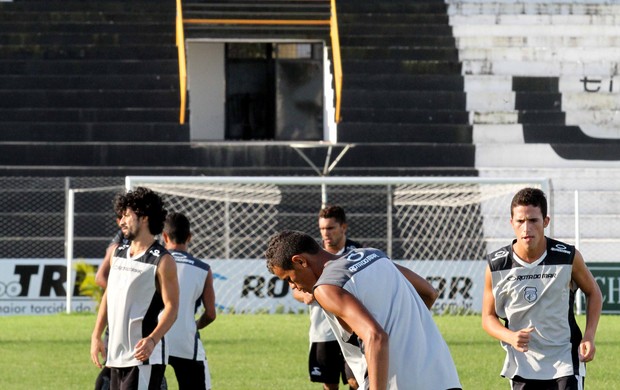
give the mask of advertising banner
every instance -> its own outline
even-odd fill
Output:
[[[33,315],[62,313],[66,312],[66,294],[67,268],[65,259],[0,259],[0,315]],[[96,303],[89,297],[81,297],[76,286],[72,294],[71,312],[96,312]],[[95,265],[99,264],[101,260],[79,260]],[[72,284],[75,286],[75,279]]]
[[[616,263],[587,263],[588,267],[592,273],[601,290],[603,298],[603,314],[620,314],[620,264]],[[585,302],[582,302],[582,306],[585,311]]]
[[[263,259],[251,260],[208,260],[213,270],[217,309],[222,313],[296,313],[305,312],[307,306],[295,300],[289,286],[268,272]],[[0,264],[0,315],[40,315],[66,312],[66,259],[1,259]],[[434,313],[468,314],[481,312],[486,261],[395,261],[427,279],[440,292],[433,308]],[[609,314],[620,314],[620,264],[610,263],[589,263],[589,267],[602,290],[604,301],[603,312]],[[90,297],[80,296],[77,285],[72,291],[71,312],[96,312],[96,304]],[[79,259],[89,264],[98,265],[101,259]],[[75,286],[75,270],[71,275]]]

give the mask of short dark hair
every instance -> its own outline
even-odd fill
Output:
[[[299,231],[286,230],[272,236],[269,240],[268,246],[265,255],[268,270],[272,273],[275,266],[285,270],[289,270],[293,269],[292,257],[299,254],[304,253],[315,254],[319,252],[320,247],[314,238],[307,234]]]
[[[547,200],[545,195],[543,191],[539,189],[527,187],[522,189],[515,194],[512,200],[510,214],[512,218],[513,212],[515,207],[520,206],[530,206],[539,207],[541,210],[543,218],[547,217]]]
[[[173,243],[178,244],[185,244],[188,240],[191,234],[190,229],[190,223],[188,219],[184,214],[176,212],[169,212],[165,220],[164,227],[164,231],[168,236]]]
[[[152,235],[156,235],[162,233],[165,218],[167,213],[163,201],[160,196],[153,191],[145,187],[138,187],[134,190],[131,190],[124,194],[118,194],[114,199],[114,210],[117,216],[122,216],[125,209],[131,209],[139,217],[148,216],[149,226],[149,230]]]
[[[346,223],[346,215],[344,210],[341,206],[335,205],[329,205],[320,210],[319,214],[319,218],[324,218],[326,219],[333,218],[340,224]]]

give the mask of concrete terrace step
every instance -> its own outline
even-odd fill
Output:
[[[542,36],[557,37],[566,36],[568,31],[581,36],[593,36],[597,37],[616,36],[620,36],[620,25],[583,25],[577,26],[570,24],[542,25],[528,25],[527,28],[519,24],[512,24],[508,25],[455,25],[451,27],[455,37],[488,36],[503,36],[514,37],[521,36],[525,37],[536,36]]]
[[[473,126],[473,138],[476,145],[494,144],[557,144],[578,145],[592,147],[611,147],[615,148],[620,145],[620,135],[616,132],[615,137],[600,138],[598,137],[592,137],[582,131],[579,126],[575,126],[541,124],[477,124]],[[592,156],[596,156],[595,152]]]
[[[407,46],[390,46],[378,48],[346,46],[341,49],[342,58],[353,59],[385,59],[408,60],[433,60],[458,61],[459,53],[455,48],[419,48]]]
[[[28,74],[51,75],[65,74],[82,75],[99,75],[103,74],[112,75],[157,75],[164,74],[171,75],[178,74],[178,60],[163,60],[157,61],[157,66],[153,66],[153,62],[144,60],[106,60],[92,61],[70,60],[47,61],[5,60],[0,60],[0,74],[24,75]]]
[[[284,176],[312,176],[317,174],[312,168],[300,167],[291,167],[283,165],[274,167],[264,167],[260,166],[240,167],[180,166],[139,166],[135,167],[127,166],[60,166],[54,165],[34,166],[0,165],[0,175],[7,177],[25,177],[29,176],[46,177],[65,177],[69,175],[73,177],[124,177],[128,175],[137,176],[195,176],[199,175],[210,176],[271,176],[275,175]],[[472,167],[422,167],[418,166],[412,167],[405,166],[359,167],[339,167],[336,174],[332,173],[331,176],[383,176],[387,177],[396,176],[477,176],[477,170]],[[105,245],[109,242],[111,235],[106,235]],[[61,248],[64,254],[64,244],[61,244]],[[100,255],[100,245],[96,255]],[[23,250],[14,253],[24,254]]]
[[[342,111],[344,120],[339,126],[340,131],[350,123],[366,123],[371,125],[380,124],[409,124],[413,123],[420,124],[469,124],[469,113],[463,110],[455,110],[429,109],[425,110],[409,108],[389,108],[375,109],[367,107],[360,108],[348,107]]]
[[[54,90],[50,91],[41,90],[23,91],[14,91],[0,90],[0,107],[5,108],[38,107],[47,108],[64,108],[68,107],[79,108],[126,108],[130,107],[137,108],[155,107],[160,108],[170,107],[172,102],[178,102],[180,94],[176,91],[166,90],[159,90],[137,91],[133,90],[115,91]]]
[[[24,59],[33,60],[63,60],[80,59],[84,60],[103,59],[116,59],[131,60],[152,59],[156,58],[163,59],[176,59],[178,56],[178,51],[174,42],[163,42],[158,45],[128,45],[120,47],[116,45],[60,45],[4,45],[0,46],[0,58],[10,58],[14,60],[20,60]]]
[[[416,90],[449,91],[461,92],[464,90],[465,80],[464,76],[451,74],[441,75],[420,75],[398,74],[382,74],[362,73],[346,74],[344,81],[346,88],[357,89],[364,88],[370,90],[390,90],[394,91],[403,90],[407,90],[411,91]]]
[[[353,46],[383,47],[397,44],[400,45],[410,45],[414,47],[442,47],[455,48],[455,39],[451,36],[414,36],[392,35],[378,35],[369,30],[367,33],[352,35],[344,35],[340,36],[340,43],[342,47]]]
[[[358,142],[362,141],[371,142],[386,142],[391,143],[398,142],[421,143],[454,144],[471,144],[472,140],[472,127],[468,125],[452,125],[442,124],[432,125],[426,124],[422,125],[418,124],[402,123],[376,123],[360,122],[358,123],[348,120],[339,125],[339,142]]]
[[[587,125],[589,129],[600,128],[605,130],[598,130],[596,133],[602,134],[611,132],[611,128],[620,128],[620,116],[618,110],[572,110],[567,112],[557,111],[546,111],[535,109],[530,109],[523,111],[496,111],[492,112],[470,111],[473,124],[507,124],[528,123],[573,125],[574,126]],[[606,135],[609,136],[613,135],[613,133]]]
[[[451,61],[413,61],[383,60],[379,59],[375,60],[355,60],[343,59],[343,70],[344,74],[361,73],[377,73],[394,74],[398,73],[416,75],[420,75],[424,74],[431,75],[454,74],[461,74],[461,64]]]
[[[620,69],[620,61],[601,61],[593,63],[550,61],[545,62],[525,61],[504,61],[464,60],[462,63],[462,73],[465,75],[509,75],[539,77],[554,76],[580,76],[608,78],[616,74],[619,67]]]
[[[125,90],[129,89],[136,90],[179,90],[179,84],[178,75],[144,75],[140,74],[130,75],[107,75],[103,74],[97,75],[35,75],[31,74],[25,75],[10,75],[0,74],[0,90],[103,90]]]
[[[105,45],[128,46],[134,46],[138,44],[151,45],[157,44],[164,45],[175,42],[175,35],[173,31],[156,34],[149,34],[135,33],[129,34],[111,33],[84,33],[76,32],[54,33],[41,34],[17,33],[5,33],[0,36],[0,44],[5,45],[70,45]]]
[[[220,12],[234,15],[245,11],[245,15],[260,15],[263,13],[274,13],[283,14],[296,13],[300,14],[305,13],[330,13],[330,2],[327,0],[303,1],[298,0],[284,1],[243,1],[239,0],[229,1],[217,1],[199,2],[198,1],[183,1],[183,18],[194,17],[201,14],[208,14],[211,12]]]
[[[18,22],[6,22],[0,23],[0,33],[4,34],[9,33],[26,33],[30,32],[43,33],[70,33],[76,31],[83,33],[130,33],[134,32],[156,34],[167,31],[174,32],[175,26],[174,19],[167,22],[158,22],[140,21],[117,23],[95,23],[91,24],[85,23],[66,23],[60,22],[56,23]]]
[[[211,25],[186,25],[185,30],[185,39],[207,38],[230,39],[284,39],[329,40],[329,26],[269,26],[223,25],[219,26]]]
[[[430,35],[433,36],[452,36],[452,30],[449,25],[433,24],[416,24],[412,25],[408,24],[385,24],[368,26],[361,24],[353,24],[349,25],[339,25],[339,33],[342,35],[362,35],[371,32],[376,35],[398,35],[407,37],[424,36]]]
[[[122,0],[114,1],[108,0],[104,2],[99,1],[95,2],[68,0],[64,1],[34,0],[22,0],[3,3],[0,1],[0,11],[41,12],[67,12],[71,11],[86,12],[127,13],[142,12],[147,9],[151,12],[174,12],[175,8],[174,3],[167,0],[134,0],[130,2]]]
[[[476,144],[476,167],[480,169],[517,169],[530,171],[543,167],[550,169],[569,169],[596,168],[601,169],[620,168],[620,162],[617,157],[620,153],[620,144],[616,143],[588,144],[566,143],[530,143],[516,144],[505,142],[501,143],[484,143]]]
[[[19,10],[14,10],[5,5],[4,9],[0,4],[0,22],[30,22],[46,23],[50,22],[91,23],[119,23],[134,22],[137,20],[152,22],[170,22],[170,14],[169,10],[162,12],[153,12],[145,13],[140,10],[140,12],[129,12],[125,11],[119,12],[108,12],[81,10],[76,9],[67,11],[60,9],[47,12],[38,12]]]
[[[393,91],[389,90],[377,91],[357,90],[347,89],[343,92],[342,103],[342,108],[357,107],[392,108],[401,107],[411,109],[429,109],[441,107],[443,109],[465,109],[466,97],[464,92],[446,92],[416,91]]]
[[[355,13],[345,13],[341,15],[338,15],[338,25],[341,26],[352,24],[363,24],[369,27],[380,24],[438,24],[447,25],[449,21],[448,15],[444,13],[428,13],[424,14],[418,13],[386,13],[371,12],[363,14]]]
[[[510,48],[461,48],[458,52],[458,59],[462,61],[515,61],[548,62],[556,61],[563,62],[592,62],[613,61],[620,58],[620,48],[607,47],[603,50],[599,47],[592,48],[576,47],[563,48],[539,47],[514,47]]]
[[[620,5],[605,1],[597,3],[588,1],[584,2],[564,0],[559,2],[549,1],[517,1],[476,1],[448,0],[448,15],[467,15],[490,14],[500,15],[504,14],[519,15],[523,14],[528,15],[551,14],[560,15],[617,15],[620,11]]]
[[[529,15],[527,14],[484,14],[462,15],[451,15],[449,19],[452,26],[461,26],[466,25],[477,26],[504,25],[508,26],[513,25],[541,26],[556,25],[562,26],[571,25],[579,29],[585,25],[606,26],[604,25],[613,26],[620,23],[620,15],[616,14],[602,14],[594,15],[590,14],[578,15],[571,15],[550,13]]]
[[[607,36],[603,37],[593,36],[579,36],[575,33],[568,32],[566,36],[527,36],[529,37],[517,36],[512,37],[504,36],[500,37],[478,36],[459,37],[455,38],[456,47],[460,49],[474,48],[487,49],[510,48],[559,48],[563,49],[572,48],[590,48],[588,49],[615,47],[620,45],[620,36]]]
[[[337,10],[338,14],[355,14],[378,13],[398,13],[421,14],[446,14],[447,5],[442,1],[426,1],[422,2],[402,1],[369,1],[367,0],[362,2],[353,0],[337,0]]]
[[[524,111],[500,111],[490,112],[470,111],[471,123],[476,125],[480,124],[503,125],[508,125],[524,123],[539,123],[559,125],[567,124],[566,119],[566,113],[559,111],[528,110]]]
[[[314,21],[329,20],[330,16],[329,8],[318,12],[314,9],[288,11],[277,8],[270,10],[264,10],[248,12],[247,8],[235,8],[231,10],[220,9],[208,10],[184,10],[183,15],[186,25],[191,25],[198,24],[201,19],[210,19],[213,23],[220,24],[224,24],[223,20],[241,20],[245,21],[256,20],[291,20]],[[217,22],[218,18],[221,21]]]
[[[122,167],[129,171],[139,171],[163,174],[169,170],[203,172],[218,172],[222,174],[226,171],[241,173],[245,170],[256,171],[259,166],[275,174],[281,171],[291,172],[296,170],[298,175],[316,175],[310,166],[288,145],[254,144],[206,144],[202,145],[179,143],[75,143],[58,143],[34,142],[30,143],[0,142],[0,173],[3,167],[30,169],[34,167],[63,167],[81,170],[85,167],[98,170],[106,169],[113,170]],[[363,167],[367,167],[368,156],[374,156],[372,169],[383,172],[394,171],[389,175],[397,175],[400,170],[411,171],[431,168],[436,171],[447,170],[472,170],[475,150],[472,144],[437,144],[411,143],[397,143],[370,143],[357,145],[339,163],[338,171],[343,172],[347,170],[361,174]],[[324,160],[324,150],[322,154],[317,151],[318,159]],[[170,161],[175,161],[174,167],[168,166]]]
[[[43,107],[39,108],[29,107],[22,107],[18,108],[0,108],[0,116],[3,120],[0,124],[8,122],[23,122],[27,123],[40,122],[68,122],[92,124],[96,122],[119,122],[128,123],[139,122],[178,123],[179,119],[179,108],[172,108],[168,107],[160,108],[133,108],[129,107],[125,108],[57,108]]]
[[[606,93],[620,93],[620,83],[615,82],[613,77],[604,78],[598,77],[589,77],[572,75],[559,77],[538,77],[536,76],[524,77],[509,75],[467,75],[462,77],[464,78],[465,92],[502,92],[525,91],[558,92],[562,93],[571,92]]]
[[[531,92],[515,93],[509,92],[505,93],[497,92],[471,92],[467,94],[467,109],[473,111],[485,112],[500,111],[508,111],[513,110],[518,98],[519,100],[519,109],[530,109],[535,110],[548,109],[561,110],[566,112],[575,110],[580,111],[592,110],[597,111],[601,109],[609,110],[613,111],[620,110],[620,99],[618,99],[618,94],[590,93],[575,93]]]
[[[117,142],[140,143],[146,140],[161,142],[189,142],[189,128],[174,122],[143,122],[135,123],[117,122],[95,123],[82,122],[78,123],[72,122],[10,122],[2,121],[0,125],[0,141],[5,142],[29,142],[33,140],[40,142]]]

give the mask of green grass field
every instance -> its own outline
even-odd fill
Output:
[[[306,360],[308,346],[307,337],[308,315],[219,315],[216,321],[201,333],[208,355],[214,390],[259,389],[279,390],[284,389],[319,389],[320,385],[312,384],[307,380]],[[0,317],[0,390],[25,389],[92,389],[98,371],[89,358],[90,335],[95,319],[93,315],[69,315]],[[504,356],[502,348],[482,330],[479,316],[437,316],[435,319],[451,349],[464,389],[484,390],[509,389],[508,382],[498,375]],[[588,367],[587,389],[620,389],[620,379],[617,369],[620,358],[620,316],[602,316],[597,337],[597,357]],[[171,369],[166,374],[170,389],[178,389]],[[578,317],[583,330],[584,317]]]

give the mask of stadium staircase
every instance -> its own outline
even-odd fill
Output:
[[[461,68],[447,13],[447,5],[441,0],[410,1],[406,0],[370,1],[338,0],[339,29],[343,62],[342,122],[338,125],[338,141],[355,143],[364,148],[384,170],[379,174],[430,175],[476,175],[474,164],[475,149],[472,143],[472,128],[469,123]]]
[[[0,3],[2,57],[0,67],[0,174],[20,176],[27,175],[123,176],[129,174],[311,174],[315,173],[295,150],[285,145],[241,143],[197,144],[190,143],[188,126],[178,124],[179,91],[176,47],[174,43],[174,2],[166,0],[134,1],[109,0],[93,2],[76,1],[15,0]],[[339,141],[359,144],[339,164],[337,174],[418,174],[427,170],[437,174],[471,174],[474,155],[470,129],[467,124],[462,84],[443,1],[429,0],[412,6],[406,0],[359,3],[347,0],[337,2],[342,11],[341,31],[345,71],[344,114]],[[251,2],[240,0],[226,0],[217,2],[184,2],[184,19],[217,18],[314,19],[329,15],[329,0],[311,0]],[[316,38],[328,40],[328,26],[296,26],[201,25],[186,25],[186,38]],[[405,30],[408,23],[424,22],[406,41],[396,43],[416,50],[381,46]],[[377,30],[372,46],[360,45],[356,38],[363,30]],[[398,63],[412,71],[393,81],[386,81]],[[325,149],[307,151],[308,156],[321,166]],[[387,75],[366,76],[387,65]],[[371,62],[363,58],[382,56],[382,61]],[[433,114],[430,109],[438,105],[444,107]],[[437,49],[421,47],[432,44],[442,45]],[[451,75],[440,75],[448,69]]]
[[[342,111],[338,142],[356,144],[339,163],[333,175],[444,175],[533,176],[552,177],[558,206],[569,204],[571,189],[616,190],[620,179],[619,106],[620,80],[617,80],[620,6],[607,0],[524,1],[500,0],[337,0],[344,75]],[[188,125],[179,125],[179,83],[174,30],[175,6],[172,0],[106,0],[100,1],[18,0],[0,3],[0,176],[108,176],[117,180],[126,175],[173,174],[239,175],[276,174],[312,175],[316,174],[292,147],[275,143],[232,142],[199,144],[190,142]],[[315,18],[327,12],[326,0],[277,0],[258,2],[236,0],[185,2],[185,18]],[[299,28],[290,26],[196,25],[185,27],[187,38],[328,38],[325,26]],[[615,203],[588,201],[593,226],[603,215],[620,214]],[[307,155],[321,167],[325,149],[308,150]],[[569,206],[560,206],[558,218],[570,219]],[[560,233],[559,238],[570,237],[570,229]],[[62,208],[63,195],[53,203]],[[620,253],[620,247],[606,252]]]
[[[476,152],[476,165],[480,175],[501,177],[528,176],[548,177],[552,180],[554,193],[553,219],[556,237],[571,242],[575,241],[574,209],[576,201],[575,191],[579,190],[581,249],[588,261],[617,261],[620,250],[620,235],[615,225],[620,218],[620,207],[617,200],[620,183],[620,83],[617,79],[620,35],[618,27],[619,3],[602,0],[575,0],[555,1],[529,0],[517,2],[505,0],[448,0],[450,20],[462,64]]]

